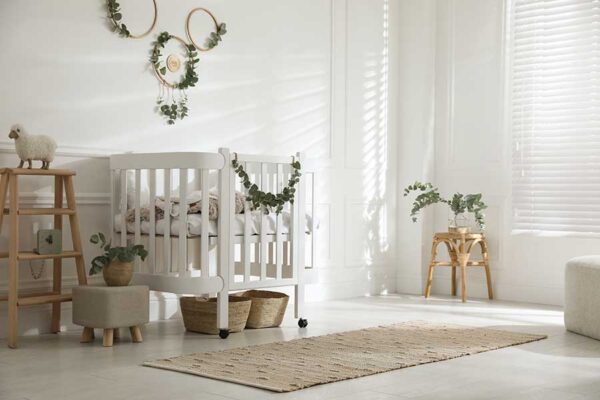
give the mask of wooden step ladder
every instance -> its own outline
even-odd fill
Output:
[[[9,215],[9,247],[8,252],[0,252],[0,258],[8,258],[8,296],[0,296],[0,301],[8,301],[8,346],[16,349],[18,341],[18,307],[42,304],[52,304],[51,332],[56,333],[60,332],[61,303],[72,300],[71,294],[62,294],[62,258],[75,258],[78,281],[81,286],[87,284],[75,197],[73,182],[74,170],[48,169],[2,168],[0,172],[0,201],[3,211],[0,215],[0,230],[4,214]],[[62,217],[68,214],[71,228],[73,250],[63,251],[59,254],[40,255],[30,251],[19,251],[19,219],[21,215],[37,216],[42,215],[54,215],[54,228],[62,231]],[[51,292],[45,293],[29,294],[19,297],[18,290],[18,261],[42,260],[43,259],[53,259],[53,287]],[[55,185],[54,208],[20,208],[18,203],[19,195],[19,186],[18,179],[20,175],[39,176],[54,176]],[[63,189],[66,196],[67,208],[63,208]],[[9,208],[5,208],[7,193],[9,193]]]

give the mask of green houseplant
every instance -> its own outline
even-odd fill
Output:
[[[89,272],[91,276],[102,272],[107,286],[127,286],[131,281],[133,274],[133,262],[138,255],[144,261],[148,253],[143,245],[133,245],[112,247],[110,242],[106,241],[105,235],[101,233],[97,233],[90,236],[90,242],[99,246],[104,252],[103,254],[94,258]]]
[[[466,213],[472,213],[477,223],[481,230],[485,229],[485,217],[483,210],[488,207],[482,200],[482,193],[464,195],[458,192],[448,199],[444,198],[439,194],[439,190],[430,183],[422,183],[418,181],[404,189],[404,197],[408,196],[411,192],[416,192],[420,193],[415,197],[410,215],[414,223],[417,221],[417,217],[420,211],[426,207],[438,203],[442,203],[447,204],[454,215],[449,225],[449,230],[460,230],[466,228],[461,226],[460,217]]]

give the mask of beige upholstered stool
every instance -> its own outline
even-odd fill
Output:
[[[94,338],[94,328],[103,329],[103,345],[107,347],[112,346],[114,337],[118,337],[119,328],[129,326],[133,342],[142,342],[140,326],[149,321],[149,288],[145,286],[129,286],[117,287],[95,286],[79,286],[74,288],[72,293],[73,301],[73,323],[84,327],[81,339],[82,343],[91,342]]]
[[[568,261],[565,272],[565,286],[564,319],[566,330],[600,340],[600,315],[598,311],[600,308],[600,294],[598,289],[600,286],[600,255],[594,256],[582,256],[574,258]]]

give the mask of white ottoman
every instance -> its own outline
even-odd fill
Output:
[[[564,318],[566,329],[573,332],[600,340],[600,256],[582,256],[570,260],[567,264],[565,274],[565,299]]]
[[[145,286],[126,286],[118,287],[96,286],[78,286],[73,288],[72,294],[73,310],[73,323],[84,327],[81,343],[91,342],[94,337],[94,328],[103,329],[103,344],[107,347],[112,346],[114,336],[118,337],[119,328],[126,327],[130,329],[133,343],[137,343],[142,341],[140,326],[148,322],[149,318],[149,288]]]

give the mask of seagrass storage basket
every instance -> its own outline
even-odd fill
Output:
[[[283,293],[271,291],[259,290],[249,290],[235,295],[238,296],[252,299],[249,316],[246,324],[246,328],[256,329],[261,328],[276,327],[281,325],[290,297]]]
[[[180,297],[180,305],[185,328],[189,331],[207,334],[219,334],[219,330],[217,324],[217,303],[216,298],[194,297]],[[240,332],[245,328],[251,307],[252,299],[240,296],[229,296],[228,310],[229,326],[229,332]]]

